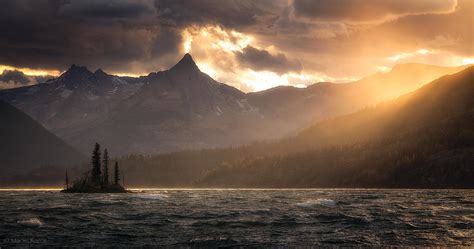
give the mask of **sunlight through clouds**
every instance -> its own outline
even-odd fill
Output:
[[[388,70],[392,67],[397,64],[406,63],[419,63],[435,65],[451,67],[459,66],[464,65],[474,64],[474,58],[468,58],[443,51],[430,49],[419,49],[413,52],[407,52],[401,53],[385,58],[387,63],[384,65],[380,65],[376,67],[377,71],[383,72]]]
[[[474,58],[464,58],[462,63],[463,65],[467,65],[474,64]]]
[[[438,54],[439,52],[434,51],[426,49],[420,49],[416,51],[409,53],[403,53],[388,57],[387,59],[395,62],[399,61],[403,59],[411,58],[413,57],[426,55],[433,54]]]
[[[236,57],[236,52],[243,53],[249,48],[261,53],[265,50],[266,59],[273,59],[278,58],[281,62],[283,54],[272,45],[267,47],[261,47],[257,40],[253,36],[238,32],[234,30],[224,30],[223,28],[214,26],[192,26],[185,29],[182,33],[183,40],[182,47],[184,53],[191,53],[200,69],[202,71],[219,81],[224,82],[245,91],[258,91],[267,89],[281,85],[292,85],[296,87],[304,87],[315,82],[330,80],[334,79],[323,75],[314,75],[303,72],[296,73],[292,72],[280,73],[267,70],[258,70],[244,67]]]

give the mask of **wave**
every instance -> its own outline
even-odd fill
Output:
[[[29,219],[21,220],[17,222],[17,223],[30,226],[42,226],[45,224],[38,218],[31,218]]]
[[[140,194],[136,196],[139,198],[145,199],[160,200],[164,200],[168,198],[169,198],[169,196],[164,194]]]
[[[329,199],[316,199],[314,200],[308,200],[304,202],[298,203],[297,202],[296,206],[305,208],[312,207],[317,205],[326,206],[335,206],[336,204],[337,203],[333,200]]]

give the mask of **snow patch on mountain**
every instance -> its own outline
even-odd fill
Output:
[[[216,106],[216,114],[219,116],[223,114],[223,112],[219,106]]]
[[[129,83],[127,81],[123,80],[118,77],[113,77],[112,82],[113,80],[113,83],[117,84],[115,85],[124,86],[129,85]]]
[[[69,97],[74,91],[68,89],[64,89],[60,94],[61,97],[65,99]]]

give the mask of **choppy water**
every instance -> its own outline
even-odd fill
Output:
[[[314,190],[152,190],[139,193],[119,194],[64,194],[52,191],[0,191],[0,247],[49,246],[61,246],[65,245],[85,247],[98,246],[126,247],[135,246],[267,246],[274,245],[309,246],[313,245],[346,246],[376,246],[385,245],[408,246],[452,246],[456,245],[474,246],[474,190]]]

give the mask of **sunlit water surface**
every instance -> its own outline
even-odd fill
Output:
[[[78,246],[83,247],[102,246],[119,247],[142,246],[198,246],[205,247],[290,245],[295,246],[325,245],[332,246],[375,246],[384,245],[407,246],[474,246],[474,190],[335,190],[313,189],[309,190],[145,190],[124,194],[63,194],[56,191],[0,191],[0,247],[51,246]]]

